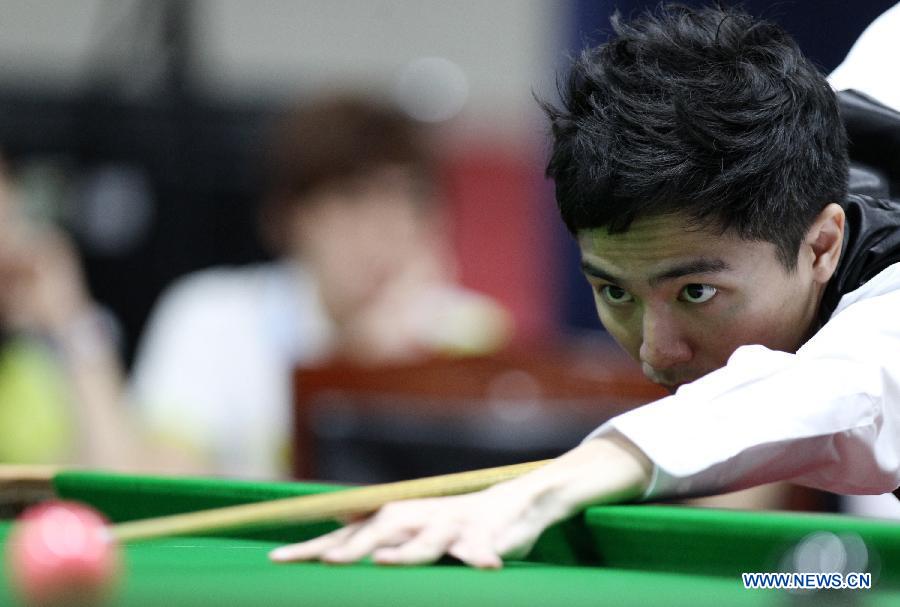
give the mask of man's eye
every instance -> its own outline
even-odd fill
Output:
[[[682,290],[681,297],[684,301],[692,303],[703,303],[710,300],[717,293],[717,289],[711,285],[694,283],[686,285]]]
[[[603,285],[599,290],[601,296],[607,303],[614,304],[621,304],[633,301],[633,297],[626,291],[620,287],[613,285]]]

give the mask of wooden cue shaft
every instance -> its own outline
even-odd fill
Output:
[[[121,523],[110,528],[112,538],[120,543],[183,534],[230,530],[264,524],[324,520],[355,514],[370,513],[386,503],[406,499],[445,496],[478,491],[503,481],[512,479],[543,466],[551,459],[512,465],[355,488],[326,493],[295,497]]]
[[[30,464],[4,464],[0,466],[0,483],[7,482],[51,482],[56,473],[63,469],[59,466],[54,465]]]

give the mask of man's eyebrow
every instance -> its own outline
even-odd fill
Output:
[[[704,259],[702,258],[674,266],[663,272],[650,278],[648,282],[652,286],[657,286],[659,283],[695,274],[714,273],[730,270],[732,266],[720,259]]]
[[[589,277],[604,280],[611,283],[618,284],[621,282],[618,278],[591,264],[587,260],[582,260],[581,266],[584,273]]]

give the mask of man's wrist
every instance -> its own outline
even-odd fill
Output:
[[[651,479],[652,464],[635,445],[620,435],[614,434],[596,438],[581,444],[553,462],[555,470],[546,470],[549,486],[548,495],[552,494],[556,507],[568,516],[588,506],[606,503],[616,503],[634,500],[642,495]]]
[[[531,473],[489,489],[491,492],[504,494],[522,504],[547,526],[570,516],[590,505],[631,501],[641,496],[650,482],[652,465],[639,449],[623,437],[616,435],[596,438],[585,442],[543,467]]]

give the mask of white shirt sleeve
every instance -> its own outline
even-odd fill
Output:
[[[678,389],[678,393],[612,419],[587,438],[618,431],[641,449],[654,464],[653,477],[644,498],[699,495],[728,491],[780,480],[790,480],[808,486],[845,494],[886,493],[900,485],[900,264],[895,264],[843,299],[827,324],[795,354],[773,351],[760,346],[744,346],[735,351],[726,366]]]

